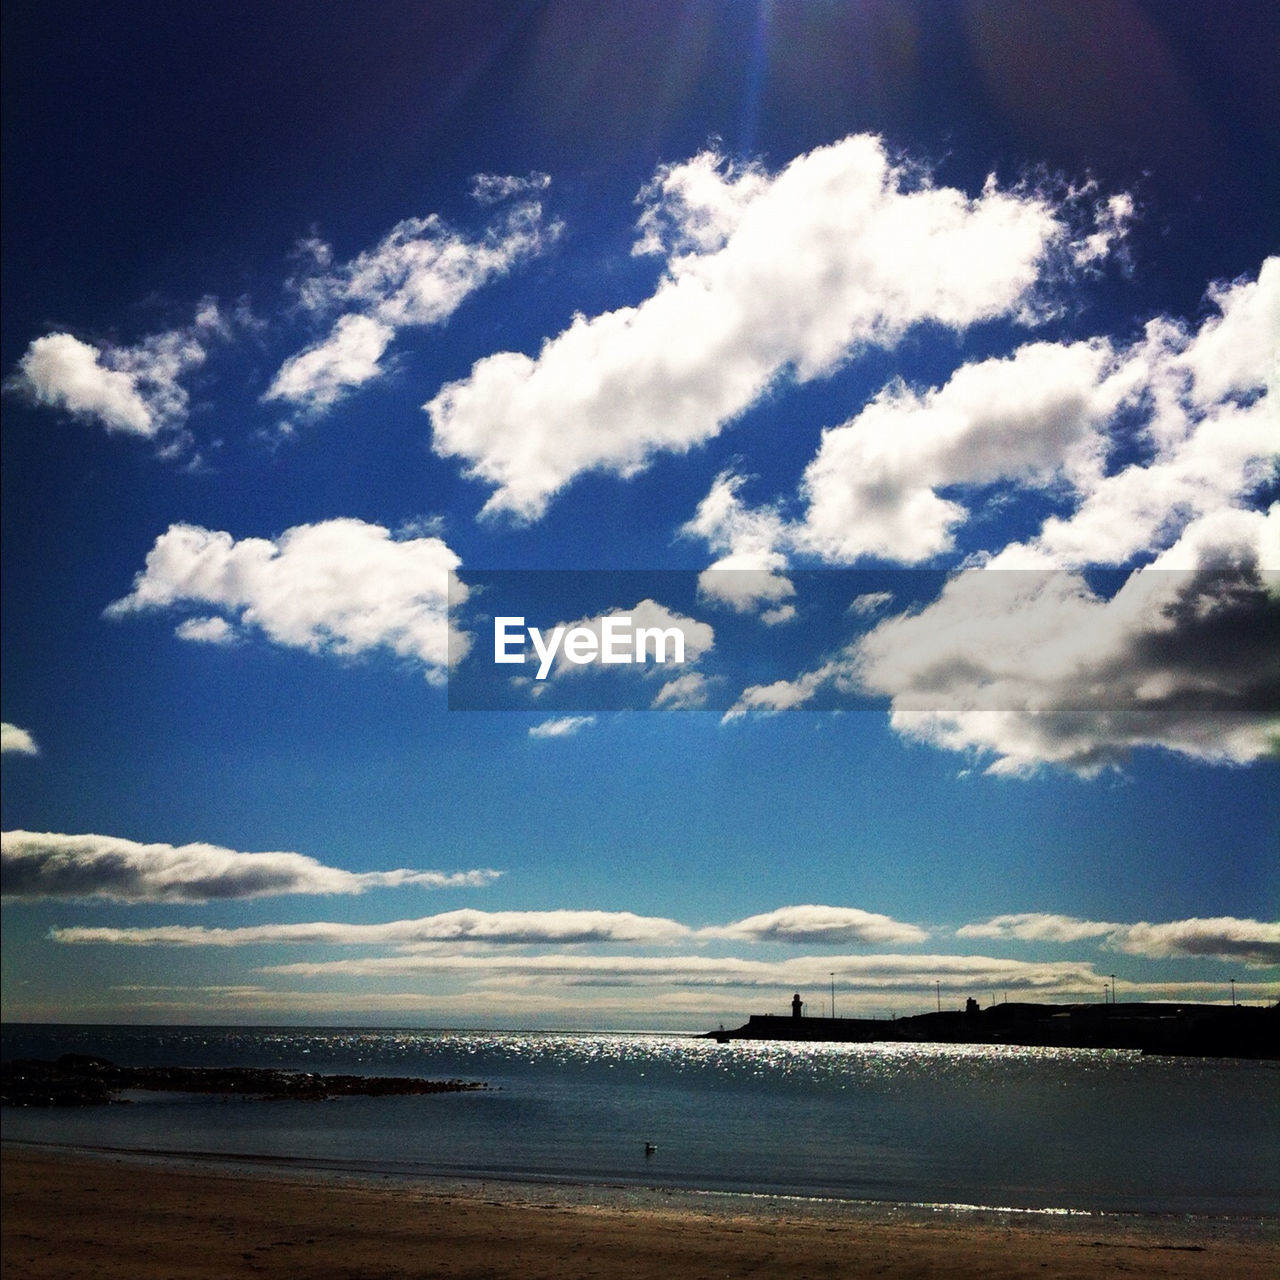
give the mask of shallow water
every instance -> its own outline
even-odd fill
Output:
[[[584,1183],[882,1202],[1173,1214],[1280,1215],[1280,1064],[1151,1057],[1125,1052],[978,1046],[730,1043],[652,1034],[319,1029],[7,1027],[3,1031],[4,1057],[96,1053],[127,1065],[257,1066],[482,1080],[492,1087],[480,1093],[302,1103],[140,1094],[130,1106],[78,1110],[5,1112],[4,1136],[10,1140],[297,1161],[330,1169],[409,1176]]]

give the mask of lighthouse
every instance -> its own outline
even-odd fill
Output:
[[[791,1004],[792,1019],[800,1019],[802,1015],[803,1002],[798,992],[794,994]]]

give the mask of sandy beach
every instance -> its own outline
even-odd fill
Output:
[[[270,1172],[254,1173],[155,1164],[124,1157],[55,1154],[7,1146],[3,1153],[3,1274],[7,1280],[74,1280],[78,1277],[180,1278],[305,1277],[309,1280],[516,1277],[526,1280],[601,1277],[664,1280],[760,1276],[782,1279],[827,1277],[1089,1277],[1112,1276],[1270,1278],[1280,1266],[1280,1243],[1241,1238],[1214,1225],[1165,1237],[1118,1222],[1066,1230],[989,1222],[905,1224],[754,1215],[750,1217],[539,1202],[537,1188],[527,1188],[520,1203],[484,1189],[461,1197],[410,1186],[339,1182]]]

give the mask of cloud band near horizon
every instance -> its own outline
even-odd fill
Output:
[[[1240,962],[1250,967],[1280,966],[1280,923],[1230,917],[1196,918],[1158,923],[1096,922],[1047,913],[1011,914],[953,928],[925,927],[855,908],[809,904],[781,908],[721,925],[688,925],[670,918],[642,916],[631,912],[564,909],[535,911],[484,911],[464,908],[431,916],[369,924],[319,922],[232,927],[177,925],[138,927],[55,927],[49,936],[64,944],[222,948],[295,944],[331,946],[391,946],[401,955],[366,958],[369,963],[391,967],[425,961],[450,946],[528,947],[552,945],[633,944],[659,948],[716,943],[774,944],[792,948],[885,945],[909,949],[949,931],[957,938],[1062,944],[1094,941],[1100,949],[1148,958],[1208,958]]]

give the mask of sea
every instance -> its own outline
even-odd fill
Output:
[[[1111,1214],[1280,1223],[1280,1063],[1152,1056],[1127,1051],[948,1045],[729,1042],[673,1034],[356,1028],[58,1026],[7,1024],[0,1037],[5,1059],[88,1052],[124,1065],[247,1066],[346,1074],[403,1075],[484,1082],[483,1091],[323,1101],[249,1101],[197,1095],[134,1092],[128,1105],[50,1109],[5,1108],[4,1141],[279,1167],[329,1175],[611,1191],[789,1203],[1058,1216]]]

